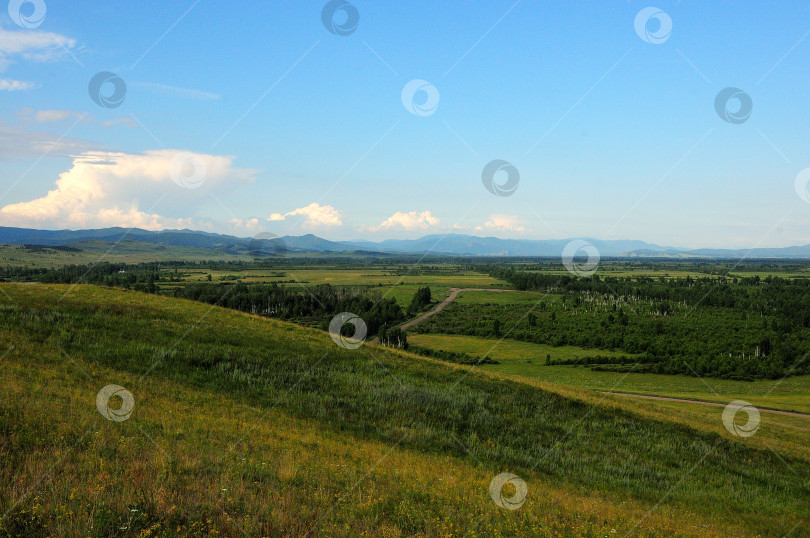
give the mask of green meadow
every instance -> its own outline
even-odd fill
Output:
[[[810,376],[793,376],[777,380],[742,381],[674,375],[633,373],[622,374],[592,370],[586,367],[560,365],[546,366],[545,359],[548,354],[554,360],[576,359],[593,355],[620,356],[616,351],[586,349],[573,346],[552,346],[512,340],[436,334],[415,334],[409,336],[409,342],[428,348],[450,351],[461,351],[477,357],[487,357],[497,360],[500,364],[484,364],[480,367],[485,370],[542,381],[557,385],[603,391],[613,391],[708,401],[726,404],[735,399],[743,399],[761,407],[810,413]]]

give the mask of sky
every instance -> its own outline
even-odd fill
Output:
[[[118,2],[11,0],[0,12],[0,225],[49,229],[77,229],[116,226],[161,229],[189,228],[248,237],[264,232],[286,235],[312,233],[330,239],[414,238],[437,232],[533,239],[569,238],[636,239],[674,247],[761,247],[810,244],[810,98],[810,2],[635,2],[447,1],[378,2],[334,0],[239,3],[210,0]]]

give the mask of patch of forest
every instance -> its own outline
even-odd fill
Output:
[[[489,337],[503,337],[553,346],[572,345],[592,349],[617,350],[638,356],[632,371],[721,377],[736,379],[774,378],[810,373],[810,280],[755,276],[739,278],[676,278],[639,276],[615,277],[577,277],[519,271],[511,268],[489,266],[485,270],[493,277],[505,280],[520,290],[543,292],[548,295],[529,308],[491,304],[467,305],[455,304],[415,327],[414,331]],[[610,370],[625,371],[629,368],[627,359],[609,359],[596,355],[592,361],[580,361]]]

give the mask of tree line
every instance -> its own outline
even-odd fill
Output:
[[[397,326],[405,320],[405,313],[393,298],[383,299],[379,293],[359,288],[346,289],[323,284],[312,287],[287,287],[274,284],[220,282],[186,284],[166,292],[175,297],[188,299],[233,309],[252,314],[277,318],[327,330],[333,317],[342,312],[350,312],[360,317],[366,323],[369,337],[379,336],[383,345],[402,348],[407,347],[407,336]],[[158,281],[171,281],[171,276],[161,275],[161,268],[165,269],[165,264],[150,263],[132,264],[102,262],[90,265],[67,265],[52,269],[32,268],[5,268],[0,270],[0,278],[7,280],[31,280],[43,283],[78,284],[84,283],[129,289],[150,293],[159,293]]]

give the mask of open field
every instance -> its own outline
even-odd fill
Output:
[[[772,451],[703,424],[692,427],[650,416],[666,403],[646,405],[646,411],[633,411],[634,402],[591,403],[599,394],[580,390],[578,399],[524,383],[369,345],[354,351],[339,349],[323,332],[187,301],[90,286],[69,287],[2,284],[0,338],[7,351],[1,376],[10,389],[2,399],[2,505],[4,529],[19,533],[137,534],[147,528],[161,534],[250,533],[299,533],[310,529],[321,535],[418,535],[611,534],[700,535],[807,534],[801,521],[809,486],[799,478],[810,472],[810,460],[796,455],[791,442],[768,436]],[[524,478],[531,493],[523,509],[510,513],[487,499],[487,480],[506,469]],[[135,397],[135,410],[129,421],[107,422],[93,406],[96,392],[109,382],[125,386]]]
[[[402,307],[407,307],[418,288],[426,286],[430,288],[435,298],[440,299],[448,295],[450,287],[488,287],[499,288],[507,284],[484,274],[458,270],[456,275],[416,274],[409,274],[402,272],[400,267],[356,269],[347,269],[336,267],[320,267],[316,269],[309,268],[280,266],[276,268],[233,270],[209,269],[178,269],[177,273],[170,271],[165,274],[179,280],[160,284],[161,289],[170,290],[182,286],[187,283],[206,283],[210,274],[211,282],[242,282],[247,284],[268,283],[276,283],[303,290],[323,284],[327,284],[338,287],[365,288],[371,294],[378,294],[395,299]]]
[[[420,346],[451,351],[459,351],[480,357],[489,357],[505,363],[526,364],[539,366],[544,365],[546,356],[551,355],[552,360],[569,359],[575,359],[592,355],[597,353],[609,356],[619,357],[624,354],[615,351],[587,349],[575,346],[554,346],[504,339],[483,338],[454,335],[430,334],[413,334],[409,336],[409,341]]]
[[[486,291],[462,291],[454,303],[461,304],[478,304],[515,305],[527,310],[541,301],[546,302],[552,302],[561,300],[559,295],[540,292],[522,291],[510,290],[505,292],[493,293]]]
[[[202,281],[207,279],[207,275],[211,274],[213,280],[220,280],[224,277],[237,277],[244,282],[259,282],[263,283],[284,282],[312,285],[325,284],[344,286],[392,287],[398,285],[408,285],[412,286],[429,285],[464,287],[499,287],[505,285],[501,281],[484,274],[460,271],[456,274],[409,274],[405,272],[398,272],[396,267],[378,268],[348,269],[327,266],[314,269],[294,266],[263,269],[231,270],[215,270],[197,269],[181,271],[183,281]]]
[[[810,376],[797,376],[779,380],[759,380],[751,382],[677,375],[602,372],[583,367],[566,366],[562,365],[545,366],[545,358],[548,353],[554,359],[569,359],[583,357],[597,353],[610,356],[619,353],[602,350],[591,350],[570,346],[557,347],[520,341],[452,335],[426,334],[409,335],[409,341],[420,346],[449,351],[461,351],[477,357],[488,356],[501,364],[483,364],[481,369],[543,381],[553,384],[604,391],[628,392],[717,402],[725,404],[736,399],[743,399],[755,405],[768,408],[810,412]]]
[[[421,287],[425,286],[429,287],[434,301],[439,301],[448,296],[450,292],[450,287],[431,283],[429,284],[402,284],[394,286],[380,286],[370,289],[370,293],[379,293],[385,297],[394,298],[401,307],[407,308],[417,290]]]
[[[103,261],[119,263],[163,262],[180,260],[193,261],[251,261],[249,256],[231,254],[206,248],[158,245],[125,239],[116,244],[105,241],[84,241],[78,244],[68,245],[69,248],[75,248],[79,252],[54,249],[49,247],[32,249],[19,245],[0,245],[0,266],[23,267],[56,267],[69,264],[88,264]]]

